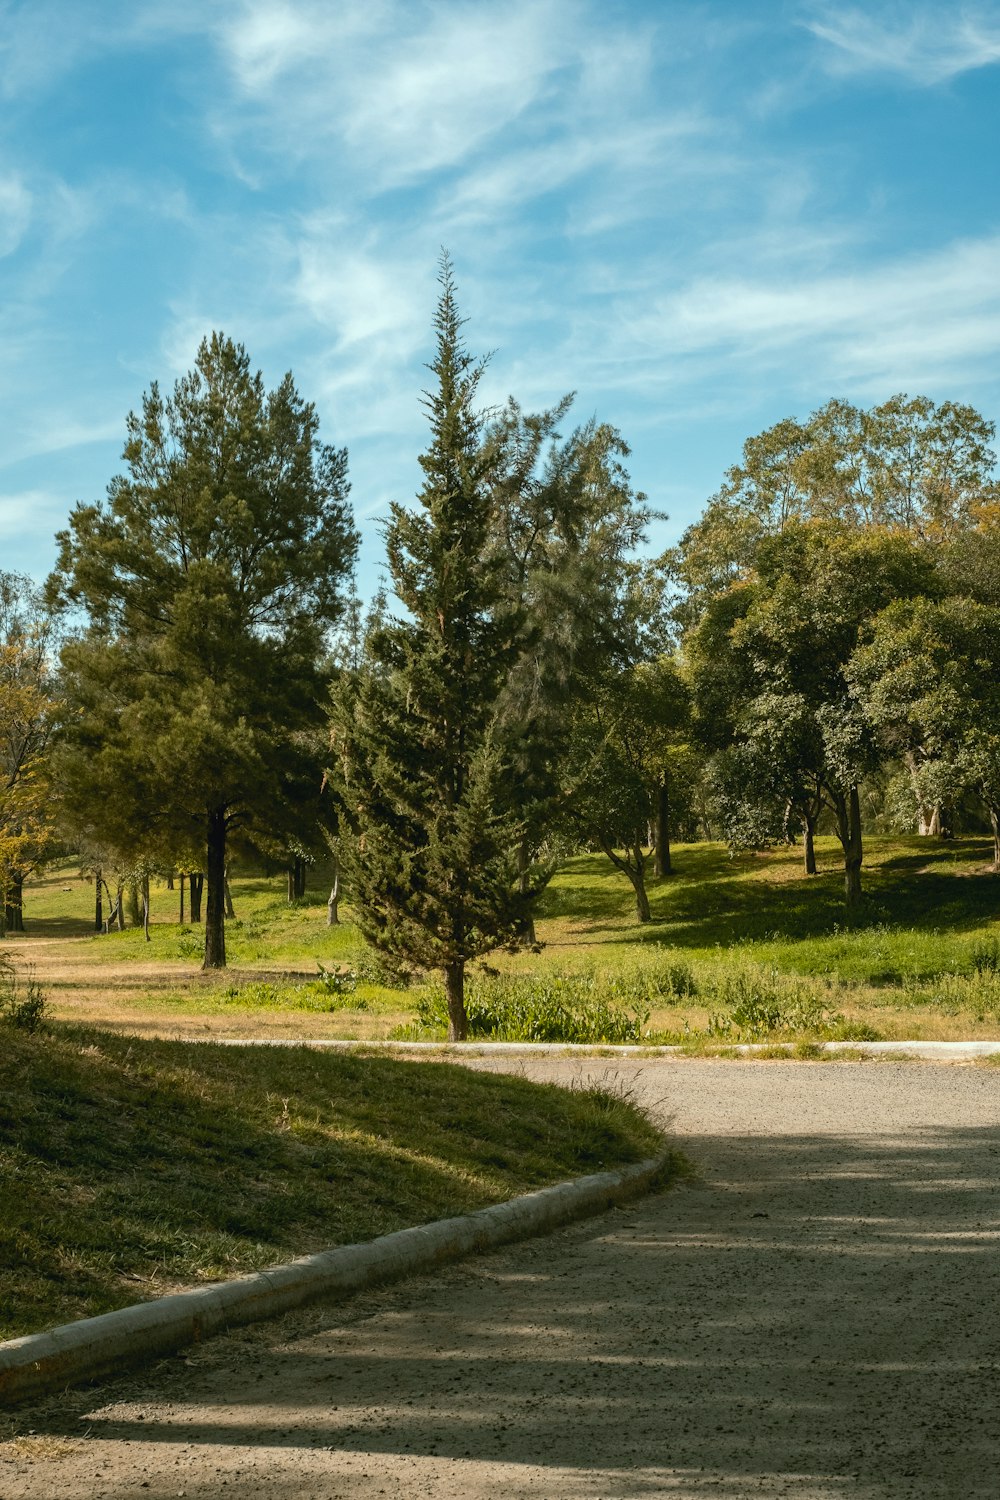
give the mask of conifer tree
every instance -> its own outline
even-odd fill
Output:
[[[77,506],[60,538],[60,555],[50,590],[82,612],[86,627],[64,647],[62,661],[68,703],[59,762],[63,803],[74,826],[88,841],[164,857],[169,866],[200,845],[207,884],[204,967],[225,966],[226,845],[238,831],[259,840],[298,832],[304,782],[321,783],[321,759],[311,733],[320,723],[326,629],[339,619],[357,544],[347,499],[346,452],[319,444],[316,412],[298,396],[290,373],[269,393],[244,348],[217,333],[199,347],[195,367],[164,399],[155,384],[127,425],[124,473],[111,481],[106,504]]]
[[[514,653],[518,626],[506,606],[503,569],[491,540],[492,499],[499,451],[474,403],[483,368],[464,348],[450,261],[442,258],[432,387],[422,401],[431,427],[430,444],[420,459],[424,480],[415,510],[393,503],[385,534],[392,585],[404,613],[395,619],[380,607],[369,627],[361,670],[344,674],[334,699],[333,735],[340,795],[352,837],[343,844],[354,912],[365,935],[385,951],[444,974],[451,1040],[466,1036],[464,985],[467,962],[515,937],[523,905],[514,876],[519,823],[511,802],[510,749],[497,705]]]

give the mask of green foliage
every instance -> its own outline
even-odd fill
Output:
[[[334,779],[352,837],[342,840],[347,881],[357,919],[366,939],[405,965],[445,970],[455,1035],[464,1032],[463,981],[465,962],[515,938],[525,905],[515,887],[513,857],[520,825],[512,802],[511,753],[496,706],[512,657],[513,643],[500,569],[492,547],[493,482],[500,452],[474,405],[482,368],[462,346],[451,267],[444,259],[435,325],[437,337],[433,388],[423,401],[430,421],[430,445],[420,460],[425,477],[415,510],[394,503],[385,532],[389,566],[403,616],[392,620],[378,610],[366,637],[364,660],[358,673],[343,673],[333,696]]]
[[[356,969],[346,967],[328,968],[318,962],[319,978],[316,982],[316,987],[325,994],[338,998],[342,998],[351,995],[357,987],[358,977]]]
[[[66,817],[78,836],[131,856],[143,854],[207,872],[206,965],[224,964],[223,883],[227,839],[235,828],[267,845],[316,829],[322,761],[322,659],[328,627],[338,618],[357,543],[347,500],[346,453],[319,444],[316,411],[300,398],[289,375],[269,394],[243,347],[216,333],[198,349],[195,367],[165,400],[153,384],[139,415],[128,416],[124,473],[110,482],[106,504],[77,505],[59,539],[59,560],[50,591],[86,614],[87,627],[63,649],[63,675],[69,700],[58,770]]]
[[[351,952],[349,962],[358,982],[393,989],[406,990],[413,980],[413,973],[392,955],[366,944]]]
[[[640,1043],[650,1010],[630,1006],[625,985],[603,984],[593,976],[573,976],[536,979],[507,976],[476,976],[467,986],[466,997],[469,1037],[506,1041],[621,1044]],[[419,998],[416,1020],[423,1029],[440,1032],[447,1024],[447,1009],[443,995],[435,988]]]
[[[757,1041],[783,1033],[789,1034],[824,1030],[832,1023],[841,1022],[843,1017],[832,1013],[820,995],[812,988],[782,980],[776,971],[744,963],[736,963],[720,972],[709,999],[723,1008],[710,1016],[709,1031],[712,1036],[749,1041]]]

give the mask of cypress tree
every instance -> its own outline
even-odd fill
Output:
[[[491,520],[499,450],[474,402],[484,368],[463,346],[452,267],[446,255],[441,264],[432,388],[422,402],[430,423],[430,444],[419,460],[425,477],[414,509],[394,503],[384,532],[394,592],[404,612],[397,619],[379,605],[367,632],[363,661],[357,673],[344,673],[334,695],[333,735],[342,803],[353,837],[343,842],[354,910],[365,936],[387,952],[444,974],[451,1040],[466,1036],[464,985],[467,962],[516,937],[524,903],[517,891],[515,856],[520,828],[512,803],[511,752],[497,702],[513,661],[516,621],[511,621],[501,562],[492,543]]]

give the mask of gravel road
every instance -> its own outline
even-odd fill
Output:
[[[102,1497],[273,1497],[278,1500],[429,1496],[450,1500],[589,1497],[994,1497],[1000,1493],[1000,1071],[934,1064],[547,1060],[476,1063],[567,1082],[589,1075],[626,1085],[655,1107],[700,1173],[697,1181],[555,1234],[385,1290],[216,1341],[146,1377],[37,1408],[26,1423],[35,1433],[0,1445],[1,1500],[98,1500]]]

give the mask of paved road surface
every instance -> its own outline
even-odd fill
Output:
[[[483,1064],[568,1081],[584,1072],[615,1075],[656,1105],[701,1173],[701,1181],[539,1240],[333,1308],[317,1309],[213,1343],[147,1378],[50,1405],[32,1414],[35,1436],[0,1448],[1,1500],[81,1500],[102,1497],[275,1497],[281,1500],[429,1496],[450,1500],[588,1497],[935,1497],[1000,1496],[1000,1070],[936,1065],[683,1062],[589,1063],[557,1059]]]

